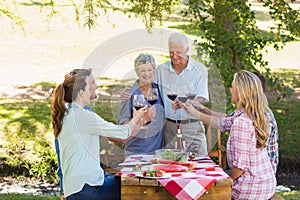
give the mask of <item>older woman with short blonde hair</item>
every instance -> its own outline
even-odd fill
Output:
[[[163,130],[164,120],[164,109],[160,94],[159,92],[158,85],[152,82],[154,77],[155,69],[155,61],[152,55],[144,53],[140,53],[134,61],[134,68],[138,77],[138,79],[133,85],[127,92],[131,94],[131,98],[123,101],[120,107],[119,124],[125,124],[131,119],[134,110],[133,105],[134,96],[138,94],[142,94],[146,99],[146,103],[149,108],[149,114],[153,108],[156,110],[156,115],[155,113],[154,119],[150,120],[151,116],[149,119],[146,119],[147,125],[147,129],[141,129],[138,134],[133,137],[130,137],[124,141],[125,145],[124,149],[125,151],[125,155],[138,154],[147,154],[154,153],[155,150],[163,148],[164,140]],[[158,91],[158,95],[157,102],[153,105],[149,104],[151,103],[149,99],[147,99],[148,95],[155,87]]]

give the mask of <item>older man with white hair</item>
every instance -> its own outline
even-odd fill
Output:
[[[186,113],[184,109],[181,109],[181,102],[177,99],[173,101],[167,97],[168,91],[172,90],[179,98],[183,96],[184,101],[191,91],[196,99],[193,100],[203,104],[204,102],[209,100],[208,89],[208,72],[206,67],[201,63],[193,59],[188,55],[189,47],[187,36],[181,33],[176,32],[171,34],[168,41],[169,49],[170,61],[164,63],[157,67],[154,81],[159,85],[164,105],[166,122],[164,127],[165,143],[165,148],[175,148],[175,144],[177,140],[176,136],[179,124],[181,125],[182,131],[182,136],[187,148],[197,145],[199,146],[194,152],[201,154],[207,154],[207,146],[205,133],[205,129],[202,122]]]

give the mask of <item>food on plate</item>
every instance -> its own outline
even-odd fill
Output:
[[[175,164],[176,165],[180,165],[185,166],[190,170],[194,169],[195,167],[196,169],[197,163],[191,162],[179,162],[170,160],[162,159],[157,159],[157,163],[173,165]]]
[[[160,170],[144,170],[142,175],[146,177],[160,177],[164,176],[165,172],[166,171]]]
[[[137,164],[133,167],[132,171],[141,171],[142,165],[138,163],[139,164]]]
[[[197,155],[195,152],[191,152],[189,155],[189,160],[190,160],[194,159]]]
[[[188,170],[189,169],[185,166],[174,164],[154,164],[151,166],[152,170],[162,170],[166,172],[187,172]]]

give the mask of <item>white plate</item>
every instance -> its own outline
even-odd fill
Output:
[[[137,161],[133,162],[128,162],[120,163],[117,165],[124,166],[134,166],[138,164],[142,165],[149,164],[149,162]]]
[[[133,171],[133,167],[135,166],[123,166],[121,170],[123,172],[127,172],[138,173],[142,171],[149,170],[150,170],[150,166],[152,165],[143,165],[141,169],[142,170]]]
[[[210,160],[210,158],[206,156],[198,156],[196,157],[190,160],[193,160],[191,161],[204,160]]]
[[[150,161],[156,157],[153,155],[146,155],[142,154],[140,155],[132,155],[128,157],[129,159],[142,160],[146,161]]]
[[[210,176],[208,175],[215,176],[221,176],[225,175],[221,172],[215,171],[208,171],[207,170],[206,175]]]
[[[150,179],[162,179],[171,178],[172,177],[171,174],[169,174],[165,173],[164,176],[160,177],[154,177],[144,176],[140,173],[136,174],[137,178],[138,177]]]
[[[219,166],[214,164],[199,163],[196,165],[196,166],[196,170],[198,168],[203,168],[204,169]]]

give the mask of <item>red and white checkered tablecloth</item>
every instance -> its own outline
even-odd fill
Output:
[[[179,200],[192,200],[197,199],[213,185],[216,181],[216,179],[196,178],[171,178],[169,179],[159,179],[158,181],[173,195]]]
[[[197,199],[203,194],[218,180],[230,178],[229,177],[220,167],[211,167],[213,168],[202,169],[196,170],[192,172],[189,173],[189,176],[184,176],[174,177],[167,179],[158,179],[159,182],[173,195],[179,200],[192,200]]]
[[[170,177],[166,178],[159,178],[157,179],[173,196],[179,200],[192,200],[197,199],[207,191],[216,181],[229,178],[227,174],[208,157],[206,159],[197,161],[197,165],[196,169],[188,172],[168,173]],[[124,167],[118,175],[127,176],[137,176],[138,172],[132,171],[132,167]]]

